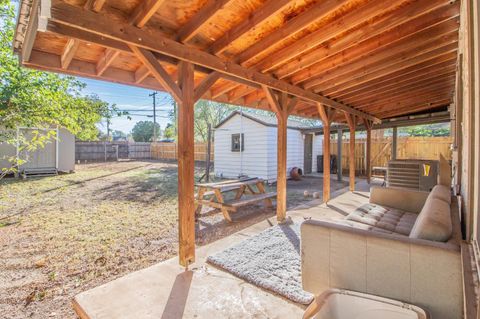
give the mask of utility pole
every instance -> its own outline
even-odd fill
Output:
[[[154,125],[153,132],[153,142],[156,142],[157,138],[156,125],[156,94],[157,96],[158,92],[152,92],[154,93],[148,95],[153,98],[153,121]]]

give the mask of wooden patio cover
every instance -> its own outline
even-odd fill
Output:
[[[22,0],[14,46],[24,66],[169,92],[179,104],[179,181],[180,237],[180,261],[185,265],[193,261],[194,252],[193,206],[193,144],[193,109],[195,101],[200,98],[274,111],[278,120],[278,192],[277,209],[279,220],[283,219],[286,208],[286,118],[291,115],[322,119],[327,133],[331,122],[346,122],[353,132],[358,120],[364,121],[369,133],[372,124],[386,118],[444,108],[452,103],[455,86],[459,19],[459,1],[452,0],[169,0]],[[324,185],[324,197],[328,200],[329,190]],[[330,171],[326,160],[324,171]]]

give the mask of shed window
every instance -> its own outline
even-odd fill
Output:
[[[244,135],[243,133],[241,134],[232,134],[231,141],[231,148],[232,152],[240,152],[240,148],[242,152],[243,150],[244,152]],[[241,137],[241,142],[240,139],[240,135]]]

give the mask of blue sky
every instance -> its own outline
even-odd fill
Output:
[[[130,120],[125,116],[112,119],[111,130],[119,130],[129,134],[136,122],[148,120],[153,121],[153,117],[147,117],[147,115],[153,116],[153,99],[149,96],[153,91],[135,87],[113,83],[83,78],[79,77],[80,80],[88,85],[83,91],[84,95],[93,93],[98,95],[101,99],[111,104],[116,104],[119,109],[124,110],[128,110],[132,119]],[[157,103],[157,121],[163,130],[169,121],[168,117],[168,111],[173,110],[173,106],[169,95],[163,92],[158,92],[156,97]],[[106,122],[101,122],[98,128],[106,132]]]

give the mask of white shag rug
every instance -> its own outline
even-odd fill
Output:
[[[295,302],[303,304],[309,304],[313,299],[313,295],[307,292],[302,289],[301,280],[300,239],[300,225],[296,224],[280,225],[274,226],[223,251],[207,258],[208,262],[229,272],[253,284],[281,295]]]

